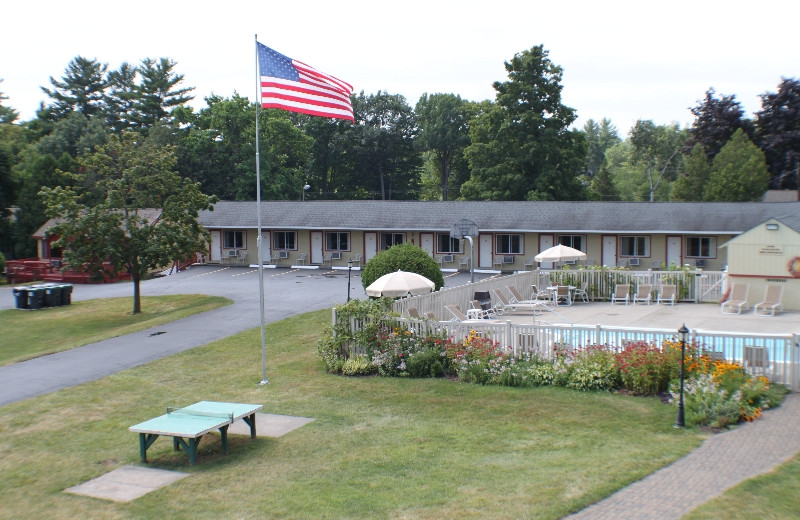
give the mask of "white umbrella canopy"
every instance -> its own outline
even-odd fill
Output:
[[[398,271],[386,274],[377,279],[365,289],[366,295],[377,297],[383,296],[388,297],[403,297],[409,294],[416,295],[429,294],[435,287],[434,282],[416,273],[398,270]]]
[[[587,258],[587,255],[581,251],[570,247],[559,244],[543,251],[534,257],[534,260],[538,262],[555,262],[577,260],[582,260]]]

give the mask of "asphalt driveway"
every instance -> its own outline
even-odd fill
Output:
[[[171,294],[209,294],[230,298],[234,304],[146,330],[0,368],[0,406],[96,379],[259,326],[259,306],[258,269],[245,267],[209,266],[193,266],[185,272],[141,282],[141,295],[148,296]],[[302,313],[327,308],[346,301],[348,288],[348,270],[329,271],[319,270],[279,268],[264,270],[265,322],[269,323]],[[132,297],[132,287],[130,283],[95,285],[76,285],[72,294],[73,301],[115,297]],[[366,298],[358,270],[350,273],[350,298]],[[0,310],[15,308],[15,301],[11,287],[0,287]],[[446,286],[450,287],[469,282],[469,274],[456,274],[446,277]],[[260,374],[260,370],[254,370],[254,383]]]

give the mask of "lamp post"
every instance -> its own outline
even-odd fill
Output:
[[[681,346],[680,386],[679,402],[675,426],[677,428],[681,428],[685,427],[684,402],[684,380],[685,374],[684,370],[685,364],[685,350],[687,338],[689,332],[684,323],[678,331],[678,335]]]
[[[348,281],[347,298],[347,302],[351,301],[350,300],[351,277],[351,275],[353,261],[351,257],[348,261]]]
[[[303,203],[305,199],[305,193],[312,187],[308,184],[303,185],[302,198]]]

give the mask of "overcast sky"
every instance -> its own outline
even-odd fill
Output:
[[[142,59],[166,57],[178,62],[175,71],[185,76],[183,86],[195,87],[193,107],[202,108],[209,94],[231,97],[234,92],[254,100],[256,85],[254,34],[262,44],[353,84],[356,92],[402,94],[413,107],[422,93],[455,93],[468,100],[494,99],[493,82],[507,80],[504,63],[520,52],[542,43],[552,62],[563,67],[563,102],[577,110],[579,127],[589,119],[609,118],[624,137],[637,119],[652,119],[657,125],[677,122],[686,127],[694,120],[689,110],[714,86],[718,95],[735,95],[749,117],[760,108],[760,93],[776,91],[782,77],[800,78],[799,1],[791,0],[766,2],[740,1],[673,0],[669,2],[631,1],[485,1],[314,1],[231,0],[224,2],[167,0],[101,1],[6,0],[2,5],[3,25],[0,35],[0,89],[8,98],[3,104],[20,112],[20,120],[31,120],[40,102],[48,100],[39,87],[50,87],[49,77],[61,79],[69,62],[78,55],[118,68],[123,62],[138,64]]]

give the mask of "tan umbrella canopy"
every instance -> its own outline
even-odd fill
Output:
[[[538,262],[556,262],[578,260],[582,260],[587,258],[587,255],[582,251],[560,244],[543,251],[534,257],[534,260]]]
[[[429,294],[435,287],[434,282],[416,273],[398,270],[380,277],[367,287],[365,291],[368,296],[378,297],[382,296],[389,297],[404,297],[409,294],[416,295]]]

